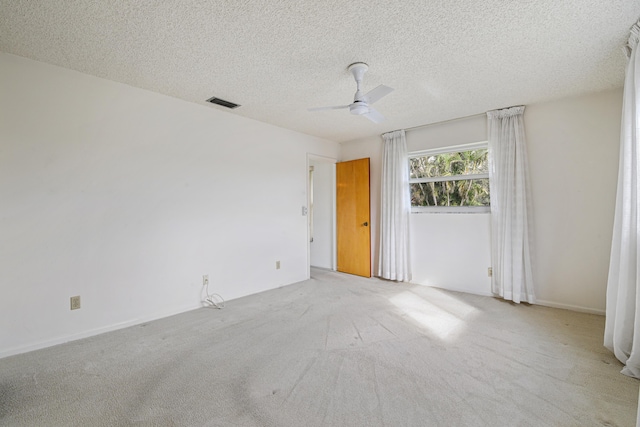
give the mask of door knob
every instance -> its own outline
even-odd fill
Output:
[[[366,227],[368,226],[368,222],[364,222],[362,225]]]

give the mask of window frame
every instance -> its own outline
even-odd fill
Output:
[[[459,213],[463,214],[486,213],[491,213],[491,206],[411,206],[411,214],[422,213]],[[488,140],[479,142],[442,147],[431,149],[409,152],[407,156],[407,163],[413,158],[430,156],[454,152],[459,152],[468,151],[476,149],[488,149]],[[418,183],[440,182],[461,180],[484,179],[489,179],[489,173],[482,174],[447,176],[420,178],[409,178],[409,189],[411,184]]]

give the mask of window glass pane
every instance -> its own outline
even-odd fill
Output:
[[[446,181],[423,183],[410,183],[411,199],[412,206],[490,206],[489,193],[489,178],[481,179]]]
[[[409,159],[410,171],[410,178],[423,178],[445,176],[480,174],[488,173],[488,151],[486,148],[466,151],[445,153],[419,157]]]

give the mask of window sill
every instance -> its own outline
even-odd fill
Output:
[[[457,207],[436,206],[432,207],[411,207],[411,214],[475,214],[486,213],[490,213],[491,211],[489,206],[475,206]]]

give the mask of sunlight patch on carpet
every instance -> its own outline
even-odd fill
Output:
[[[454,339],[456,335],[464,330],[468,317],[473,315],[478,311],[476,308],[454,298],[442,294],[437,296],[434,301],[428,301],[422,297],[410,291],[405,291],[390,298],[389,301],[401,310],[407,316],[417,323],[419,326],[428,330],[434,334],[440,339],[448,341]]]

